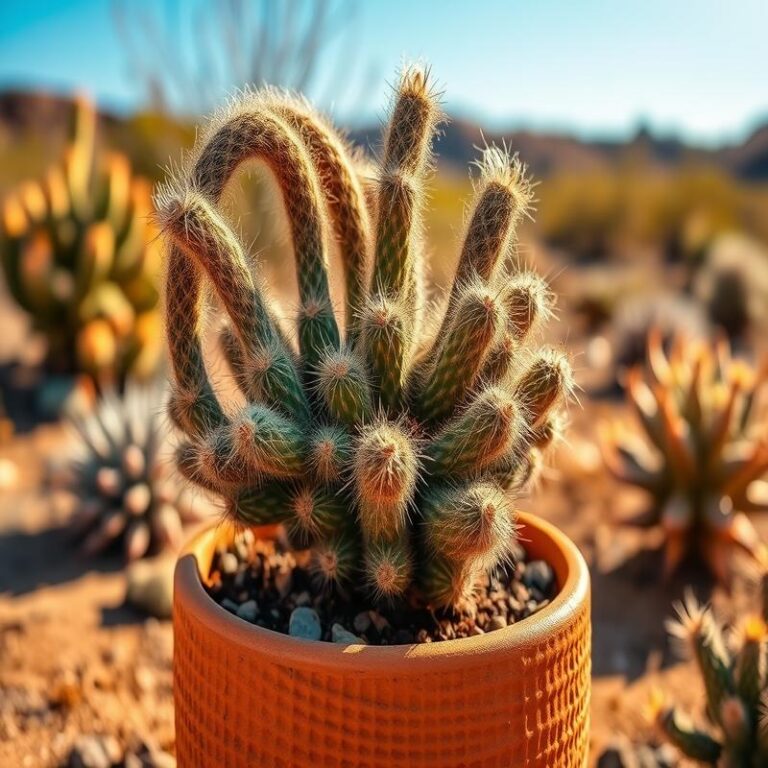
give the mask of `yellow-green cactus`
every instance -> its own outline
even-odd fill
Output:
[[[29,314],[34,329],[44,335],[48,344],[48,367],[53,373],[90,373],[102,384],[119,383],[128,371],[142,377],[154,372],[162,348],[157,285],[160,269],[160,257],[151,216],[151,187],[147,180],[133,176],[128,158],[118,153],[96,152],[96,114],[90,101],[80,97],[76,103],[73,137],[60,162],[50,167],[42,180],[24,182],[3,200],[0,221],[0,256],[7,286],[16,303]]]
[[[615,477],[645,490],[652,496],[652,506],[642,522],[660,525],[666,534],[665,571],[671,573],[690,549],[699,554],[717,578],[728,582],[730,553],[735,545],[755,557],[764,549],[746,513],[768,510],[768,484],[763,478],[768,470],[768,446],[762,398],[765,393],[767,368],[754,369],[744,361],[732,359],[728,343],[723,340],[713,345],[676,338],[669,356],[664,352],[660,332],[649,334],[647,375],[639,368],[632,369],[627,380],[628,398],[640,427],[640,434],[619,422],[606,427],[603,443],[606,465]]]
[[[561,353],[532,346],[533,330],[550,312],[552,299],[542,279],[514,267],[515,228],[531,202],[531,187],[517,158],[495,148],[484,151],[481,176],[443,326],[436,339],[423,336],[421,319],[426,303],[421,280],[423,251],[420,229],[430,149],[440,110],[424,70],[409,67],[401,77],[375,181],[362,184],[349,150],[335,132],[302,101],[267,90],[244,96],[216,117],[197,146],[186,174],[158,195],[158,210],[168,245],[167,328],[174,384],[169,414],[188,437],[178,452],[178,467],[189,479],[224,496],[230,517],[244,524],[284,523],[295,546],[311,547],[313,567],[319,579],[384,599],[408,595],[437,606],[455,603],[469,593],[478,578],[510,555],[515,541],[514,496],[538,464],[538,453],[556,434],[559,410],[571,390],[570,367]],[[295,348],[279,325],[243,245],[220,210],[220,199],[233,172],[248,158],[263,161],[277,178],[288,219],[297,263],[299,302]],[[229,318],[221,343],[246,405],[223,407],[207,374],[203,352],[203,282],[211,284]],[[327,263],[332,238],[341,255],[347,289],[344,328],[332,307]]]

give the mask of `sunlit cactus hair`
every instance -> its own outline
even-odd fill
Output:
[[[104,388],[122,385],[127,375],[144,379],[156,372],[162,348],[157,282],[161,271],[161,256],[152,215],[150,183],[133,174],[128,159],[118,152],[96,151],[97,115],[93,104],[85,96],[75,99],[72,136],[61,160],[51,166],[40,181],[26,181],[8,192],[0,204],[0,264],[12,299],[30,316],[32,328],[47,340],[46,368],[57,374],[89,374]]]
[[[704,688],[706,717],[711,726],[706,730],[698,728],[691,718],[674,706],[666,704],[660,695],[652,702],[651,713],[664,736],[685,756],[702,765],[742,766],[763,765],[768,761],[768,740],[766,706],[768,702],[768,616],[765,612],[765,596],[768,592],[768,575],[763,574],[760,581],[761,603],[757,611],[740,616],[728,635],[710,609],[700,605],[691,592],[687,592],[683,601],[676,605],[677,618],[666,623],[669,632],[684,654],[695,662]]]
[[[555,439],[572,384],[568,361],[557,351],[533,347],[537,330],[552,312],[552,298],[543,280],[514,266],[515,228],[530,207],[531,187],[522,164],[504,149],[483,152],[480,179],[441,333],[430,339],[421,327],[425,304],[421,226],[433,139],[441,112],[430,74],[421,67],[406,67],[400,78],[376,171],[356,157],[328,123],[302,100],[270,89],[244,94],[214,118],[192,155],[186,173],[158,194],[157,205],[169,252],[166,297],[169,345],[174,388],[169,412],[187,436],[176,460],[187,479],[223,495],[229,516],[246,525],[282,523],[293,546],[311,548],[311,571],[323,587],[364,593],[381,602],[408,598],[438,608],[469,597],[478,579],[509,559],[516,540],[515,494],[535,474],[541,451]],[[298,274],[297,351],[278,326],[267,290],[221,205],[222,193],[237,167],[250,157],[265,163],[276,179],[287,214]],[[228,317],[219,339],[241,402],[221,402],[205,366],[203,295],[209,283]],[[346,286],[345,324],[338,321],[329,295],[328,254],[331,240],[340,251]]]

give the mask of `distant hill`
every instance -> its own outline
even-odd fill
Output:
[[[768,181],[768,124],[759,127],[743,143],[712,150],[690,145],[673,138],[660,138],[643,129],[630,141],[587,141],[569,135],[526,131],[495,132],[483,131],[479,124],[463,119],[454,119],[443,125],[437,148],[441,167],[463,173],[478,156],[478,147],[488,143],[505,143],[520,154],[537,178],[544,178],[556,171],[580,172],[610,167],[631,159],[662,167],[674,167],[688,160],[711,164],[745,181],[760,182]],[[8,145],[24,137],[33,136],[51,148],[63,143],[71,113],[71,103],[67,98],[39,93],[7,91],[0,93],[0,147]],[[156,175],[175,145],[190,143],[194,128],[161,116],[141,114],[126,118],[102,114],[103,128],[116,145],[128,151],[144,172]],[[380,140],[379,125],[369,129],[352,131],[349,138],[368,149],[377,149]]]

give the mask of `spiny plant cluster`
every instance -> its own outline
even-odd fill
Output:
[[[762,399],[768,368],[755,369],[744,361],[732,359],[728,342],[687,342],[680,335],[673,341],[670,355],[665,354],[659,332],[649,333],[646,377],[639,366],[630,372],[627,382],[628,398],[642,430],[642,436],[618,423],[608,427],[602,440],[607,467],[618,478],[650,492],[654,502],[643,523],[661,525],[666,534],[665,567],[669,574],[691,548],[698,552],[718,579],[728,581],[730,551],[736,546],[757,558],[764,548],[745,513],[768,510],[768,483],[762,479],[768,470],[768,452]]]
[[[677,607],[678,619],[669,621],[667,625],[671,635],[696,662],[705,689],[706,713],[712,728],[705,731],[697,729],[690,718],[673,706],[666,706],[660,696],[652,704],[653,714],[666,738],[687,757],[704,765],[716,765],[722,768],[757,768],[768,764],[768,667],[768,577],[762,576],[762,604],[759,610],[741,617],[728,635],[709,609],[700,606],[691,593]]]
[[[151,219],[151,186],[147,180],[133,176],[128,158],[119,153],[98,154],[95,149],[97,116],[92,104],[82,97],[76,101],[73,137],[60,162],[51,166],[42,180],[24,182],[3,200],[0,222],[0,259],[8,288],[17,304],[30,315],[34,329],[44,335],[48,344],[48,367],[58,373],[90,372],[99,381],[115,382],[129,370],[140,376],[149,375],[158,363],[162,347],[156,283],[160,273],[160,249],[155,245],[156,231]]]
[[[224,496],[230,518],[247,525],[283,523],[296,547],[311,547],[314,570],[322,583],[391,599],[406,595],[440,606],[455,603],[469,593],[478,576],[508,557],[517,530],[513,494],[525,486],[561,426],[560,406],[572,388],[568,361],[554,349],[525,347],[535,327],[551,313],[551,295],[541,278],[513,267],[516,226],[529,209],[531,190],[522,165],[505,151],[487,149],[447,309],[433,336],[428,335],[420,231],[431,144],[440,112],[425,71],[408,67],[399,83],[375,179],[359,178],[352,155],[335,131],[303,101],[269,90],[245,95],[216,117],[195,152],[184,178],[159,194],[157,205],[168,244],[167,329],[175,386],[170,405],[171,418],[189,437],[178,451],[178,467],[189,479]],[[274,174],[282,194],[296,260],[300,303],[296,322],[298,350],[279,323],[239,239],[220,210],[220,199],[233,172],[248,158],[263,161]],[[230,321],[220,338],[245,404],[225,410],[214,392],[203,361],[201,313],[204,280],[211,284]],[[329,291],[328,256],[331,232],[342,258],[346,288],[345,333],[340,329]]]
[[[197,520],[195,509],[169,470],[169,450],[166,438],[164,388],[154,384],[139,384],[129,381],[122,397],[112,390],[103,393],[94,411],[83,415],[72,414],[69,421],[78,439],[76,451],[67,471],[67,486],[80,503],[73,521],[73,530],[81,539],[85,554],[95,554],[122,544],[127,560],[134,560],[152,552],[179,545],[183,522]]]

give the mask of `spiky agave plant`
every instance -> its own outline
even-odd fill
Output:
[[[704,765],[716,765],[722,768],[760,768],[768,764],[768,628],[768,577],[762,576],[762,605],[758,611],[740,617],[728,636],[710,610],[701,606],[690,592],[676,607],[678,618],[667,623],[670,634],[695,661],[704,686],[707,717],[712,727],[706,731],[696,728],[690,718],[675,707],[666,705],[661,695],[655,696],[651,706],[655,719],[666,738],[687,757]]]
[[[72,522],[75,533],[83,539],[82,547],[85,554],[94,554],[122,544],[127,560],[133,560],[160,549],[178,546],[183,523],[197,519],[202,506],[188,497],[171,471],[173,454],[168,445],[165,412],[165,388],[155,384],[139,384],[129,381],[122,396],[112,391],[103,393],[94,411],[83,415],[71,414],[69,421],[77,439],[76,450],[69,466],[67,482],[79,505]]]
[[[168,244],[167,327],[175,385],[170,406],[171,416],[189,438],[178,452],[178,466],[189,479],[224,496],[230,517],[244,524],[284,523],[297,546],[311,547],[318,578],[343,588],[367,588],[377,597],[416,596],[436,606],[454,603],[468,593],[478,575],[505,558],[515,540],[514,492],[526,484],[539,461],[538,452],[556,436],[559,407],[571,389],[570,367],[559,351],[524,347],[535,325],[548,316],[552,299],[542,279],[510,266],[516,226],[529,207],[532,193],[521,164],[505,152],[488,148],[445,317],[434,341],[425,338],[420,226],[431,141],[440,114],[425,71],[409,67],[400,78],[377,178],[365,191],[345,144],[304,102],[268,90],[245,96],[216,117],[195,151],[186,177],[158,195],[158,208]],[[267,164],[279,183],[292,235],[300,294],[297,353],[281,330],[241,244],[218,207],[226,185],[238,165],[253,157]],[[246,405],[224,410],[205,370],[201,342],[201,300],[204,279],[210,282],[231,321],[221,340]],[[346,332],[343,340],[329,296],[327,213],[344,266],[346,285]],[[366,195],[374,202],[376,225],[370,223]]]
[[[48,344],[48,366],[53,372],[68,374],[86,372],[108,383],[119,382],[129,369],[135,376],[148,376],[156,369],[162,347],[156,283],[160,275],[160,254],[151,217],[151,187],[148,181],[132,175],[129,160],[120,153],[98,154],[95,149],[96,114],[90,101],[80,97],[75,104],[74,134],[61,162],[51,166],[42,180],[24,182],[4,199],[0,213],[0,260],[9,291],[18,305],[30,315],[34,329],[44,335]]]
[[[639,367],[630,372],[627,382],[628,399],[642,429],[643,437],[619,422],[607,427],[602,440],[606,465],[615,477],[648,491],[653,497],[652,507],[641,522],[651,525],[660,524],[665,532],[665,570],[669,574],[691,548],[700,553],[716,577],[727,582],[729,575],[729,554],[737,546],[756,558],[764,548],[746,513],[768,509],[768,483],[762,479],[768,469],[768,444],[762,400],[768,368],[755,369],[744,361],[732,359],[730,347],[724,339],[713,344],[675,339],[669,356],[665,353],[659,332],[649,334],[646,379]]]

